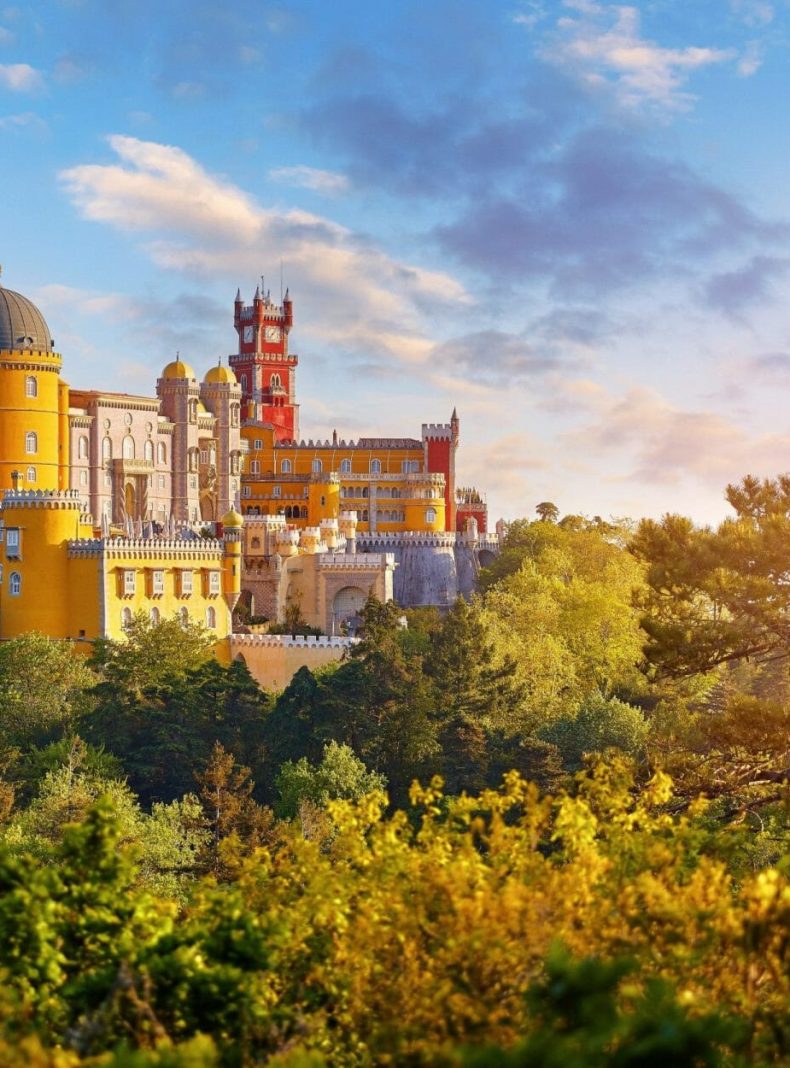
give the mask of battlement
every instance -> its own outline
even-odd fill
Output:
[[[328,553],[318,558],[318,565],[320,569],[343,570],[352,570],[358,572],[366,570],[378,570],[385,568],[394,570],[396,566],[394,554],[388,553],[367,553],[350,555],[343,553]]]
[[[365,552],[365,545],[390,547],[398,549],[417,547],[422,547],[436,549],[453,549],[457,543],[457,534],[446,532],[436,533],[413,531],[405,531],[390,533],[357,533],[358,550]]]
[[[2,507],[45,508],[67,509],[84,512],[84,504],[79,490],[29,490],[7,489],[3,491]]]
[[[112,537],[108,538],[76,539],[67,542],[67,549],[69,557],[86,556],[105,556],[109,559],[126,557],[167,558],[174,560],[182,560],[186,558],[197,558],[203,561],[219,561],[223,555],[223,543],[216,539],[187,539],[167,537],[141,538]]]
[[[422,424],[422,435],[423,441],[430,440],[446,440],[451,441],[453,437],[453,429],[451,424],[432,424]]]
[[[235,633],[230,638],[232,650],[242,652],[246,649],[255,647],[262,648],[338,649],[349,650],[360,641],[356,638],[341,636],[301,636]]]

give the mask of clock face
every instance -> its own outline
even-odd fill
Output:
[[[250,325],[244,327],[243,336],[243,340],[248,343],[253,341],[254,335],[254,327]]]
[[[271,341],[276,341],[280,339],[280,328],[277,326],[265,326],[265,339]]]

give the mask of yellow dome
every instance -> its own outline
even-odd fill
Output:
[[[204,383],[226,384],[237,385],[237,379],[232,369],[226,366],[218,365],[209,369],[204,378]]]
[[[208,415],[210,414],[208,410],[205,406],[203,402],[199,400],[198,403],[198,415]]]
[[[180,359],[178,359],[168,364],[162,371],[161,378],[166,379],[195,379],[195,373],[191,366]]]
[[[243,527],[244,519],[233,507],[229,512],[224,515],[220,521],[224,527],[237,528]]]

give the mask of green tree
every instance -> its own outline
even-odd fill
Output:
[[[78,716],[86,710],[90,703],[87,693],[96,682],[96,677],[83,658],[75,654],[71,644],[31,633],[0,643],[0,733],[5,744],[23,749],[49,742],[71,728]]]
[[[309,802],[317,806],[324,807],[328,801],[338,799],[357,800],[373,792],[385,792],[387,783],[382,775],[369,771],[349,746],[331,741],[325,746],[321,763],[316,766],[312,765],[304,757],[295,763],[289,761],[282,766],[275,782],[280,799],[276,806],[276,813],[283,818],[292,818],[297,815],[303,802]]]
[[[534,510],[538,514],[540,521],[550,523],[556,523],[559,517],[559,508],[552,502],[547,501],[539,503]]]
[[[569,770],[579,770],[586,755],[603,752],[611,748],[618,749],[627,754],[637,756],[643,754],[648,736],[649,726],[643,714],[639,709],[616,698],[606,698],[599,694],[593,694],[586,699],[575,713],[562,715],[539,729],[539,737],[545,741],[557,746]]]
[[[790,571],[790,477],[761,481],[748,475],[740,485],[727,487],[727,498],[737,514],[714,529],[695,526],[688,518],[667,514],[661,521],[643,520],[630,543],[631,552],[646,565],[647,588],[639,599],[643,627],[647,635],[646,653],[660,676],[675,677],[708,671],[718,664],[752,658],[765,660],[790,654],[790,594],[786,576]]]

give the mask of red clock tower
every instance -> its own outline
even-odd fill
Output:
[[[234,314],[234,325],[239,337],[239,351],[228,358],[242,389],[242,421],[268,423],[274,426],[276,441],[296,440],[299,434],[298,406],[295,402],[295,371],[299,357],[288,352],[288,335],[293,322],[292,302],[287,290],[281,305],[274,305],[268,292],[264,297],[258,287],[251,306],[244,306],[240,291],[236,295]]]

